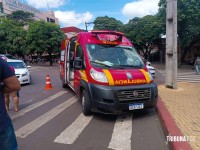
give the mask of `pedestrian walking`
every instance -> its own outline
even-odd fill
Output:
[[[195,69],[197,74],[200,74],[200,58],[199,55],[195,61],[194,66],[195,64]]]
[[[13,99],[14,103],[14,108],[15,112],[18,112],[19,110],[19,91],[17,91],[10,93],[6,93],[4,94],[6,107],[6,110],[9,111],[10,97]],[[15,71],[13,67],[11,66],[10,65],[11,70],[15,73]]]
[[[13,126],[10,118],[6,110],[5,104],[4,93],[10,93],[15,91],[19,91],[21,87],[19,82],[17,78],[14,73],[8,65],[4,60],[0,58],[0,98],[0,149],[3,150],[18,150],[17,142]]]

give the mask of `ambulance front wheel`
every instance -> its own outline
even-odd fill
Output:
[[[89,97],[86,91],[84,90],[83,89],[82,98],[82,111],[85,116],[87,116],[91,114],[92,112],[91,111],[91,107]]]

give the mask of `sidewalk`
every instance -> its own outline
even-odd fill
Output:
[[[175,89],[170,89],[165,87],[165,84],[159,85],[158,86],[159,99],[158,102],[158,112],[163,123],[167,133],[165,134],[170,135],[170,136],[168,140],[171,140],[172,147],[176,150],[190,150],[188,149],[196,150],[200,150],[200,84],[196,83],[178,82],[177,87],[178,85],[178,88],[174,90]],[[156,64],[152,66],[154,66],[159,72],[159,69],[163,69],[165,65],[159,65]],[[181,68],[188,69],[186,68],[191,69],[191,66],[181,66],[178,68],[183,69]],[[181,137],[180,136],[186,138],[187,142],[180,141],[182,139],[176,139]]]

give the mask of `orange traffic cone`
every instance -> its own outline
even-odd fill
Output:
[[[45,90],[50,90],[54,88],[52,87],[50,78],[49,74],[47,74],[46,79],[46,85]]]

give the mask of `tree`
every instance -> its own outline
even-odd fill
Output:
[[[23,57],[28,52],[26,48],[27,44],[26,46],[26,35],[27,31],[26,31],[21,27],[17,27],[13,28],[13,29],[8,38],[8,42],[10,43],[9,48],[10,46],[10,50],[8,52],[12,54],[18,54],[16,55],[21,56]]]
[[[146,59],[148,59],[149,56],[152,49],[152,44],[156,44],[155,43],[160,37],[161,32],[162,34],[163,27],[162,29],[162,24],[157,16],[148,15],[141,18],[137,18],[137,17],[132,19],[123,27],[123,31],[132,42],[134,43],[135,47],[143,52]]]
[[[52,65],[52,53],[55,53],[60,51],[60,45],[65,36],[63,32],[61,30],[58,25],[52,23],[48,23],[41,21],[37,21],[39,22],[33,22],[29,24],[29,29],[27,35],[27,40],[28,48],[31,53],[36,53],[41,54],[45,52],[46,52],[49,54],[50,60],[50,65]]]
[[[8,44],[8,39],[7,37],[10,31],[14,26],[12,25],[11,21],[10,21],[6,19],[1,18],[0,21],[1,22],[0,25],[0,49],[1,53],[7,53],[5,52],[9,49]]]
[[[25,12],[21,10],[18,10],[11,13],[12,14],[7,15],[7,18],[12,19],[12,20],[17,22],[18,24],[23,26],[29,24],[27,23],[32,22],[35,20],[33,18],[35,17],[34,14],[33,14],[29,12]]]
[[[116,19],[111,17],[106,16],[104,17],[97,17],[94,21],[94,30],[111,30],[116,31],[114,30],[118,31],[121,31],[121,29],[123,25],[123,23],[121,21],[117,20]]]
[[[2,19],[1,17],[0,30],[0,49],[2,53],[6,53],[17,54],[22,56],[25,52],[26,48],[26,41],[25,39],[26,33],[21,26],[16,26],[15,22],[11,21],[13,20],[6,19]]]
[[[199,10],[200,6],[200,1],[194,0],[190,1],[186,0],[178,0],[177,9],[178,30],[178,37],[181,48],[181,54],[183,54],[195,43],[200,41],[200,25],[199,27],[200,22],[199,17],[200,19],[200,14]],[[166,20],[166,1],[164,0],[160,0],[159,5],[159,12],[158,14],[161,19],[162,17],[162,20]]]

